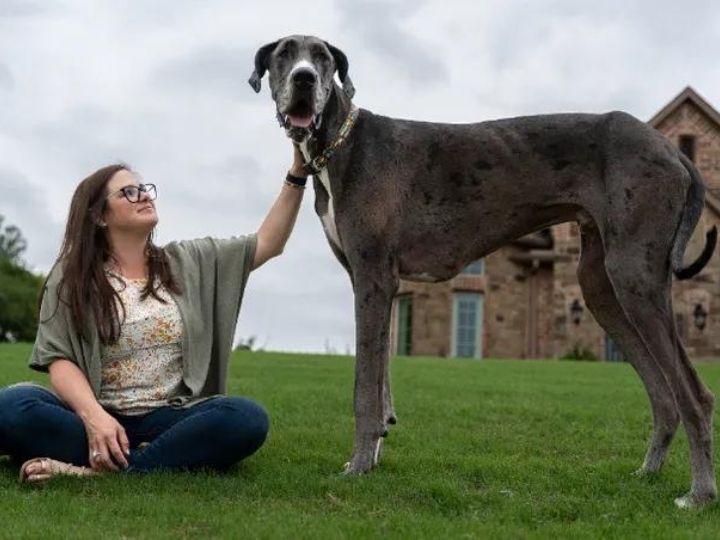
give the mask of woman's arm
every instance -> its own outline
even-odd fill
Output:
[[[304,190],[301,188],[284,184],[280,193],[256,234],[256,249],[252,269],[255,269],[271,258],[281,254],[294,226],[298,213]],[[294,150],[294,161],[289,173],[295,176],[306,176],[303,167],[303,159],[297,145],[293,144]]]
[[[129,443],[124,428],[110,415],[103,408],[96,399],[86,377],[79,367],[69,360],[65,359],[57,359],[49,366],[50,380],[51,385],[60,398],[80,417],[85,427],[88,439],[90,456],[90,463],[93,469],[100,470],[104,469],[117,470],[117,463],[127,468],[126,456],[129,452]],[[93,451],[100,452],[100,458],[92,459]]]

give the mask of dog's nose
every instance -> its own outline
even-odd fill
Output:
[[[305,69],[301,69],[296,71],[293,75],[293,82],[296,87],[301,88],[306,87],[310,87],[314,85],[316,81],[316,75],[311,70]]]

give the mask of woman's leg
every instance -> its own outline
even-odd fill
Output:
[[[166,406],[145,416],[135,432],[139,436],[143,431],[153,440],[147,440],[150,444],[140,449],[131,451],[127,472],[147,472],[163,469],[191,469],[204,468],[225,469],[257,451],[265,440],[269,427],[269,419],[265,410],[259,405],[248,399],[237,397],[217,397],[186,409],[174,409]]]
[[[20,384],[0,389],[0,454],[9,454],[15,460],[20,462],[37,457],[47,457],[75,465],[88,466],[88,447],[86,433],[82,421],[72,410],[51,392],[39,386],[27,384]]]

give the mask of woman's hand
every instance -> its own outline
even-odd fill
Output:
[[[290,168],[289,173],[294,176],[303,177],[307,176],[304,166],[304,159],[302,154],[299,148],[298,144],[293,142],[294,154],[293,158],[293,162]]]
[[[108,470],[117,471],[119,465],[125,468],[129,465],[126,458],[129,453],[129,442],[124,429],[117,420],[104,410],[100,409],[84,420],[89,446],[89,461],[93,470],[98,471]]]
[[[95,397],[85,374],[75,363],[65,358],[54,360],[49,368],[51,385],[61,399],[67,403],[82,420],[86,430],[89,447],[89,462],[93,470],[97,471],[108,470],[118,470],[118,465],[127,467],[126,455],[129,455],[129,442],[124,429],[115,419],[104,410]]]

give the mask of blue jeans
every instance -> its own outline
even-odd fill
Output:
[[[257,451],[266,439],[269,426],[268,415],[262,407],[250,400],[238,397],[216,397],[184,409],[169,407],[163,407],[144,415],[126,416],[111,413],[125,429],[131,449],[126,472],[143,472],[178,469],[190,470],[204,468],[223,470]],[[46,389],[30,385],[19,385],[0,389],[0,455],[8,454],[19,463],[34,457],[47,457],[81,466],[89,466],[89,449],[85,428],[80,418],[62,401]],[[150,443],[138,449],[139,443]]]

